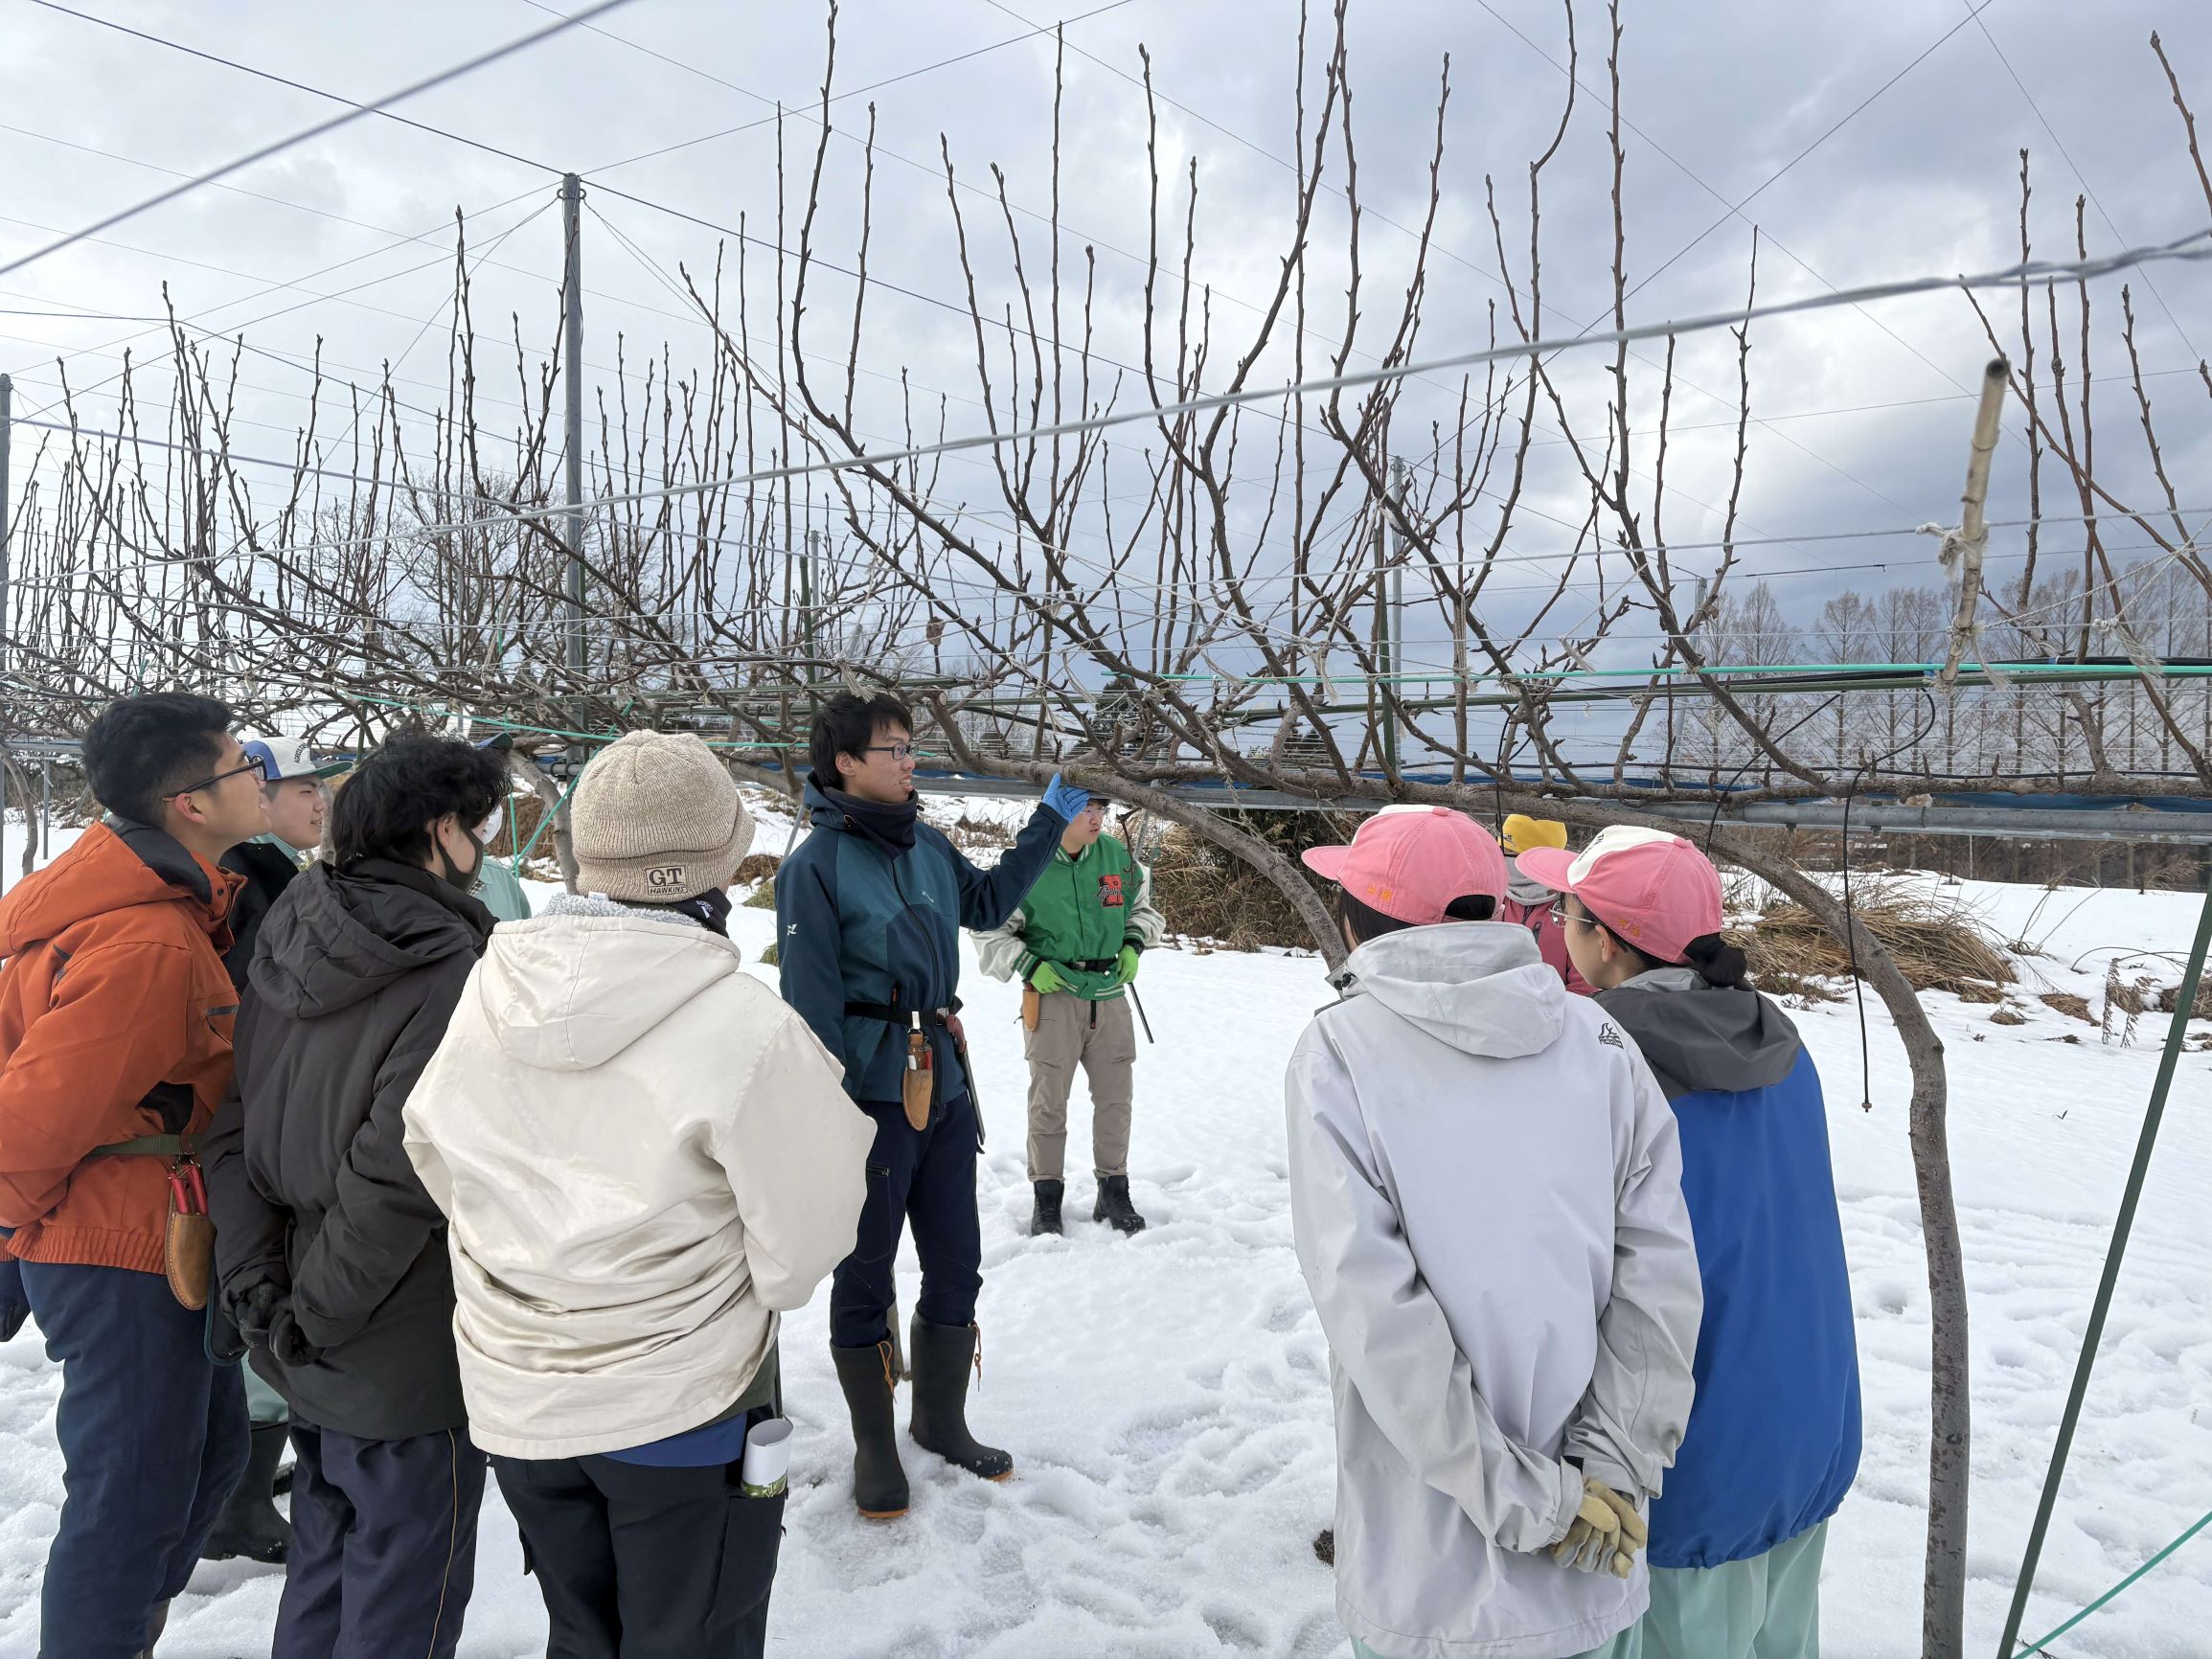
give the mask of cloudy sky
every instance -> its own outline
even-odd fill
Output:
[[[812,159],[827,9],[804,0],[636,0],[603,19],[403,106],[436,134],[372,117],[0,279],[0,368],[13,375],[18,418],[57,420],[59,356],[92,420],[125,349],[160,358],[162,290],[197,328],[245,335],[237,448],[288,455],[316,344],[339,379],[395,363],[402,397],[443,401],[454,210],[467,216],[479,330],[550,347],[560,256],[558,173],[585,175],[586,369],[611,393],[619,334],[632,367],[665,346],[680,374],[706,360],[709,338],[671,284],[711,267],[743,217],[757,282],[772,282],[778,102],[794,172]],[[2018,257],[2018,150],[2033,152],[2037,254],[2070,255],[2077,193],[2093,253],[2179,237],[2212,220],[2148,35],[2155,28],[2212,131],[2212,7],[2177,0],[1992,0],[1977,11],[1943,0],[1627,0],[1621,63],[1631,322],[1695,314],[1741,302],[1756,223],[1762,298],[2006,264]],[[1197,274],[1214,294],[1220,363],[1240,353],[1288,242],[1298,11],[1280,0],[848,0],[842,12],[821,250],[849,266],[869,105],[878,133],[865,372],[879,394],[899,372],[946,394],[952,430],[982,424],[939,143],[968,183],[1001,166],[1032,267],[1046,260],[1054,23],[1065,21],[1060,254],[1071,270],[1096,250],[1102,352],[1134,362],[1148,231],[1143,46],[1160,100],[1164,218],[1180,234],[1188,162],[1197,164]],[[536,0],[394,0],[339,9],[253,0],[73,0],[76,11],[0,0],[0,264],[175,181],[327,116],[337,106],[247,69],[354,100],[375,97],[554,20]],[[1813,539],[1954,518],[1974,384],[1989,352],[1971,308],[1952,293],[1759,325],[1752,361],[1754,414],[1742,534],[1770,542],[1744,558],[1809,609],[1834,589],[1932,578],[1934,543],[1916,538]],[[1558,0],[1352,0],[1350,56],[1369,287],[1361,353],[1380,351],[1424,208],[1440,75],[1451,60],[1443,193],[1420,354],[1479,346],[1504,292],[1483,199],[1495,177],[1515,280],[1525,284],[1527,163],[1551,140],[1566,91],[1566,13]],[[1546,176],[1544,332],[1573,333],[1608,311],[1611,237],[1605,11],[1575,0],[1581,90],[1566,142]],[[2212,266],[2167,264],[2132,276],[2141,352],[2183,505],[2212,510],[2212,402],[2194,367],[2212,343]],[[1682,343],[1665,534],[1686,543],[1717,533],[1733,441],[1733,349],[1717,334]],[[1321,210],[1308,362],[1328,356],[1342,330],[1343,201]],[[2112,378],[2099,398],[2101,449],[2130,489],[2143,481],[2132,392]],[[1006,299],[1005,229],[981,190],[962,194],[988,305]],[[1991,515],[2020,516],[2025,450],[2011,439],[1998,458]],[[1581,512],[1554,430],[1532,504]],[[2120,368],[2118,279],[2097,284],[2099,374]],[[1515,527],[1516,552],[1557,552],[1570,534],[1533,515]],[[816,276],[825,334],[852,304],[848,278]],[[987,475],[970,463],[946,468],[948,493],[988,495]],[[1442,383],[1408,396],[1412,430],[1444,408]],[[1657,378],[1638,362],[1640,420],[1656,411]],[[1580,352],[1570,374],[1593,375],[1610,353]],[[36,433],[17,430],[17,489]],[[1992,557],[2018,555],[2018,532],[1998,532]]]

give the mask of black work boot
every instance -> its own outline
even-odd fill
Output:
[[[1128,1176],[1101,1176],[1093,1216],[1094,1220],[1106,1222],[1127,1236],[1143,1231],[1147,1225],[1145,1218],[1134,1210],[1129,1196]]]
[[[980,1337],[977,1326],[952,1327],[928,1323],[916,1314],[911,1323],[910,1357],[914,1388],[909,1426],[916,1443],[981,1478],[995,1481],[1007,1479],[1014,1467],[1012,1454],[975,1442],[964,1420],[970,1365],[980,1376]]]
[[[154,1650],[159,1639],[166,1627],[171,1602],[165,1601],[155,1604],[150,1610],[146,1635],[146,1645],[141,1653],[140,1659],[153,1659]]]
[[[891,1342],[887,1340],[873,1346],[856,1348],[832,1347],[832,1358],[847,1402],[855,1438],[855,1500],[859,1512],[868,1519],[886,1520],[905,1514],[910,1494],[897,1448]]]
[[[1029,1231],[1032,1237],[1062,1234],[1061,1208],[1064,1187],[1060,1180],[1039,1180],[1034,1183],[1035,1202]]]
[[[276,1472],[289,1436],[285,1423],[255,1424],[251,1429],[248,1463],[202,1550],[202,1559],[218,1560],[240,1557],[267,1564],[285,1563],[292,1536],[290,1525],[271,1500]]]

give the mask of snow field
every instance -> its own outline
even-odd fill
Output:
[[[1281,1068],[1308,1015],[1332,996],[1312,958],[1168,949],[1149,954],[1139,987],[1159,1042],[1140,1049],[1131,1193],[1152,1227],[1130,1240],[1090,1222],[1087,1097],[1072,1112],[1067,1239],[1030,1240],[1017,993],[968,967],[962,981],[990,1144],[981,1171],[984,1371],[969,1406],[978,1434],[1015,1452],[1017,1475],[1001,1487],[977,1482],[905,1445],[915,1507],[901,1523],[862,1523],[849,1505],[850,1439],[827,1352],[826,1290],[784,1326],[783,1354],[796,1449],[769,1651],[810,1659],[1335,1654],[1347,1650],[1311,1539],[1330,1519],[1334,1472],[1324,1343],[1291,1254],[1281,1122]],[[1973,1300],[1975,1434],[1969,1648],[1995,1645],[2154,1073],[2166,1016],[2145,1016],[2133,1048],[2100,1045],[2096,1028],[2038,1004],[2024,985],[2019,1027],[1992,1025],[1989,1008],[1928,996],[1951,1066],[1950,1137]],[[2027,1624],[2038,1636],[2124,1576],[2212,1505],[2212,1055],[2183,1058]],[[1825,1079],[1866,1391],[1866,1451],[1859,1483],[1831,1530],[1824,1598],[1826,1651],[1836,1659],[1879,1659],[1917,1651],[1927,1458],[1927,1299],[1906,1130],[1904,1058],[1878,1001],[1869,998],[1875,1112],[1859,1111],[1858,1028],[1850,1002],[1794,1011]],[[51,1419],[58,1379],[29,1331],[0,1349],[0,1659],[35,1652],[37,1578],[60,1494]],[[2040,890],[1968,887],[2001,937],[2041,937],[2049,985],[2100,1000],[2102,959],[2073,971],[2079,953],[2109,943],[2185,952],[2197,912],[2191,896],[2075,892],[2045,901]],[[2212,1650],[2212,1540],[2201,1537],[2059,1645],[2062,1654],[2179,1659]],[[164,1659],[264,1653],[282,1579],[271,1569],[205,1564],[174,1612]],[[543,1651],[544,1614],[495,1489],[487,1498],[464,1655],[479,1659]],[[738,909],[731,929],[750,959],[772,939],[772,912]],[[788,819],[763,823],[757,849],[783,852]],[[920,1282],[910,1241],[900,1265],[907,1307]]]

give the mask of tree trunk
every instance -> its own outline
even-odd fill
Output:
[[[510,750],[508,757],[510,769],[540,801],[551,817],[548,832],[564,884],[571,895],[577,892],[578,869],[574,852],[568,807],[559,784],[529,756]]]

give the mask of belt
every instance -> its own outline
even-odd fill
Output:
[[[1067,966],[1082,971],[1099,973],[1115,971],[1119,966],[1119,962],[1118,958],[1073,960]]]
[[[86,1160],[106,1157],[134,1156],[189,1157],[196,1155],[200,1137],[196,1135],[146,1135],[98,1147],[83,1155]]]
[[[845,1016],[874,1019],[903,1027],[910,1026],[918,1013],[922,1027],[927,1028],[945,1028],[963,1006],[959,998],[955,996],[947,1007],[934,1009],[902,1009],[890,1005],[848,1001],[844,1007]]]

